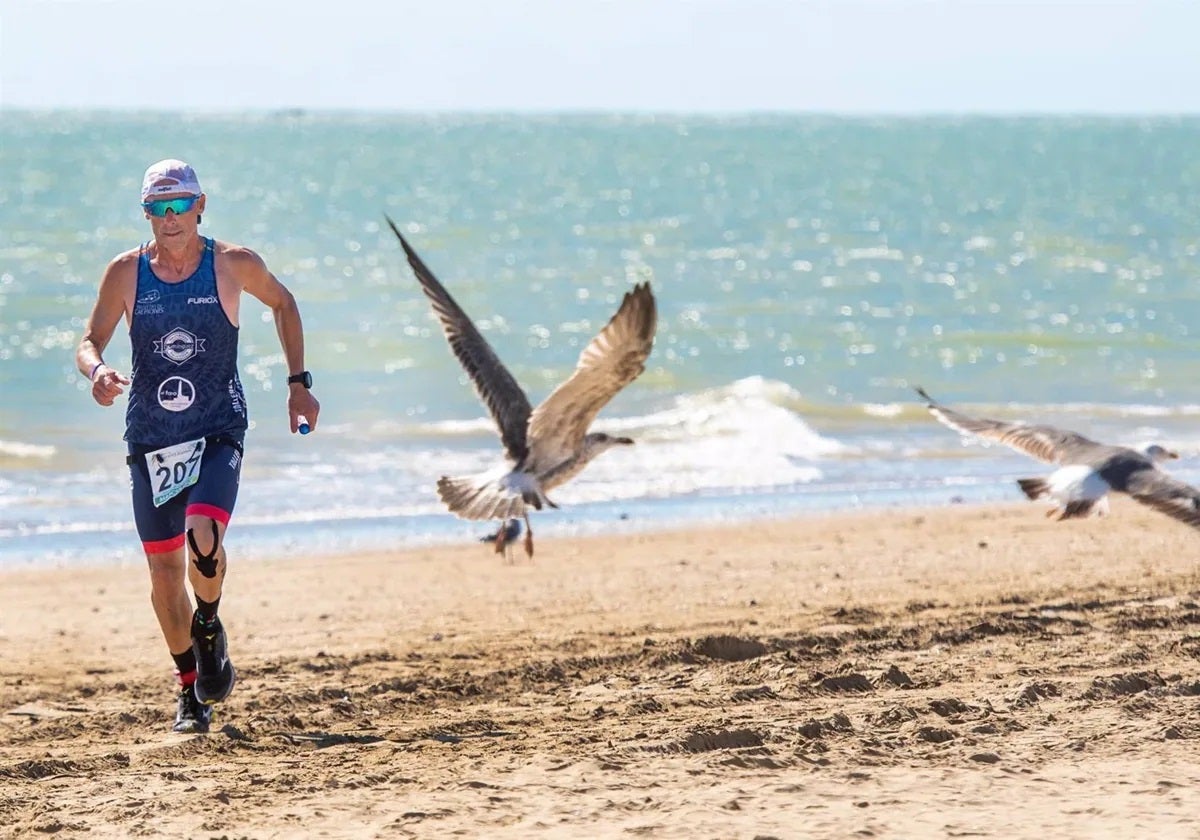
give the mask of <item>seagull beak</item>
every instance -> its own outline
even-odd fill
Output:
[[[1172,459],[1179,459],[1180,455],[1175,451],[1167,450],[1165,454],[1167,458]]]
[[[613,438],[613,442],[618,444],[631,445],[635,443],[633,439],[626,437],[617,437]]]

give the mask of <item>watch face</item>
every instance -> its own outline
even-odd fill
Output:
[[[310,371],[306,371],[289,377],[288,382],[291,383],[300,383],[307,389],[311,389],[312,385],[312,377]]]

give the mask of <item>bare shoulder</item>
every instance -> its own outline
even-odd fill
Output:
[[[235,267],[244,267],[248,268],[265,266],[263,259],[257,252],[247,246],[218,240],[214,240],[214,253],[215,257],[222,260]]]
[[[139,246],[122,252],[113,257],[109,264],[109,268],[117,268],[127,270],[131,268],[136,268],[139,257],[143,249]]]
[[[118,283],[136,280],[138,261],[142,249],[138,247],[119,253],[111,259],[105,271],[105,279]]]
[[[218,275],[231,275],[239,279],[244,283],[268,272],[265,263],[259,254],[251,248],[237,244],[218,240],[214,240],[214,259],[217,264]]]

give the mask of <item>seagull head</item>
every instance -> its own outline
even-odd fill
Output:
[[[595,432],[585,435],[583,446],[583,452],[588,460],[609,449],[617,446],[634,444],[634,440],[628,437],[619,437],[600,432]]]
[[[1156,443],[1142,445],[1139,449],[1143,454],[1153,462],[1157,463],[1169,460],[1177,459],[1181,456],[1176,452],[1168,449]]]

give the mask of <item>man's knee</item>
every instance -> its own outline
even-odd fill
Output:
[[[147,563],[152,586],[152,591],[171,592],[182,588],[185,580],[185,571],[183,550],[168,552],[147,554]]]
[[[187,529],[187,540],[191,549],[192,561],[203,576],[207,578],[215,578],[217,574],[220,550],[221,535],[216,520],[202,519],[197,527],[191,527]],[[204,522],[210,527],[205,529]]]

